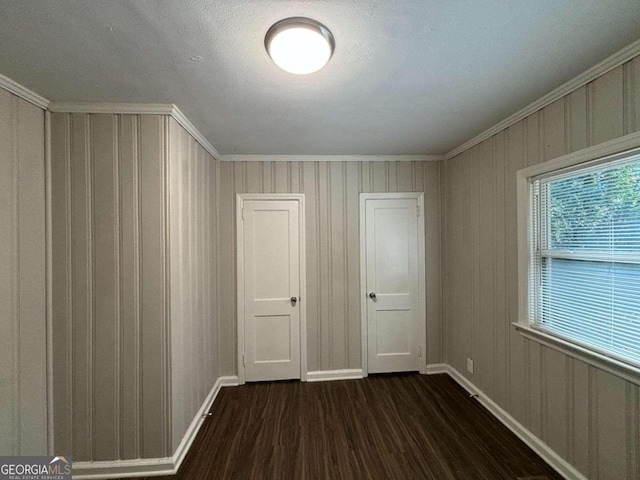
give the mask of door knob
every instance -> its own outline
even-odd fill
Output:
[[[295,306],[297,302],[297,297],[293,296],[290,300],[291,300],[293,306]]]
[[[376,298],[376,296],[375,292],[371,292],[370,294],[369,292],[369,297],[373,300],[377,299]]]

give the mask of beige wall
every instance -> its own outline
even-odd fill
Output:
[[[216,232],[216,163],[177,122],[164,115],[56,114],[52,114],[52,150],[54,379],[55,451],[73,452],[75,462],[165,457],[172,456],[217,378],[216,267]]]
[[[172,413],[172,449],[175,451],[218,377],[217,293],[216,220],[216,162],[175,120],[170,119],[169,198],[171,309],[171,379]]]
[[[47,455],[47,419],[46,302],[47,294],[45,249],[46,245],[45,156],[45,114],[43,110],[0,88],[0,367],[0,455]]]
[[[640,479],[640,387],[556,351],[524,339],[509,324],[517,319],[516,171],[524,167],[640,130],[640,59],[636,59],[606,74],[447,162],[444,167],[445,321],[444,359],[462,373],[525,426],[590,479]],[[466,373],[466,357],[475,360],[475,375]]]
[[[165,215],[168,117],[156,115],[64,114],[52,114],[52,163],[54,376],[55,448],[57,452],[72,452],[75,461],[127,459],[142,457],[164,457],[172,454],[170,432],[170,406],[168,396],[168,280],[166,268],[166,220]]]
[[[441,166],[439,162],[383,162],[221,162],[219,185],[219,242],[220,330],[220,375],[235,375],[237,371],[235,197],[236,193],[304,193],[306,206],[307,330],[308,371],[361,368],[359,237],[359,192],[423,191],[425,195],[426,266],[428,359],[429,363],[441,362],[440,241],[440,180]]]

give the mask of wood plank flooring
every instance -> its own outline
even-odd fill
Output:
[[[562,479],[559,475],[446,375],[393,374],[371,376],[365,379],[315,383],[289,382],[260,383],[222,389],[211,410],[213,416],[207,418],[177,475],[166,479],[430,479],[438,480],[471,479],[475,480]]]

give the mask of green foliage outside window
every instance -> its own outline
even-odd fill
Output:
[[[640,232],[638,228],[640,224],[640,162],[603,171],[595,172],[575,177],[553,181],[550,185],[550,236],[551,248],[564,249],[589,249],[598,250],[603,248],[628,251],[640,249]],[[610,242],[615,231],[615,243]]]

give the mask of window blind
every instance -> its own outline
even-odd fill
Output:
[[[538,327],[603,353],[640,366],[640,155],[622,160],[546,177],[532,181],[530,218],[531,274],[529,287],[530,321]]]

